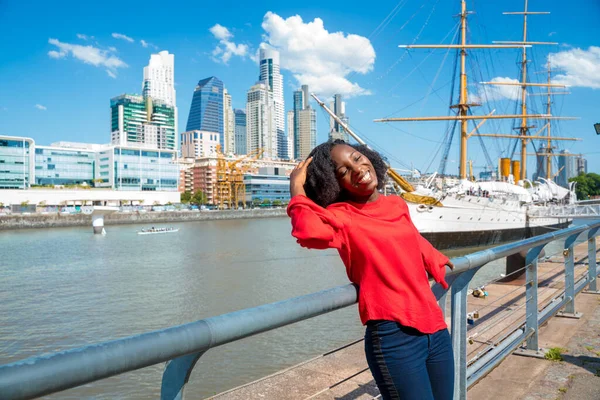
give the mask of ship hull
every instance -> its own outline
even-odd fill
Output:
[[[471,248],[491,246],[519,240],[543,234],[568,227],[571,222],[562,222],[552,225],[496,230],[464,231],[454,231],[422,232],[422,236],[426,238],[433,246],[439,250],[446,250]]]
[[[528,207],[523,205],[516,201],[500,201],[487,198],[472,196],[463,196],[459,198],[453,197],[445,198],[443,207],[428,206],[409,203],[408,205],[412,220],[419,232],[439,250],[474,248],[501,244],[543,234],[568,227],[572,220],[565,218],[527,218]]]

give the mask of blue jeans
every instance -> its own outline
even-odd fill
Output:
[[[432,334],[424,334],[413,328],[404,326],[395,321],[368,321],[365,337],[365,351],[368,364],[377,385],[384,400],[392,399],[421,400],[452,400],[454,387],[454,365],[451,339],[448,331],[444,329]]]

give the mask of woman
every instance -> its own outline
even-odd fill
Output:
[[[400,196],[383,196],[377,191],[383,188],[387,168],[380,155],[364,146],[350,145],[340,139],[321,144],[313,150],[306,161],[299,163],[290,176],[291,200],[287,209],[293,225],[292,234],[303,247],[319,249],[334,248],[338,250],[350,280],[359,286],[359,311],[362,323],[366,325],[365,350],[369,367],[384,399],[453,399],[454,368],[451,341],[442,313],[430,288],[428,274],[444,287],[449,287],[444,279],[446,265],[453,268],[450,261],[421,236],[411,221],[407,205]]]

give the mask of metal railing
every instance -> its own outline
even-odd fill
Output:
[[[525,341],[528,350],[538,352],[538,327],[564,307],[564,314],[576,315],[574,297],[588,285],[589,291],[597,292],[596,240],[600,222],[565,229],[452,259],[456,268],[446,276],[450,287],[446,292],[438,283],[432,288],[444,311],[448,294],[451,299],[451,333],[455,357],[455,399],[466,399],[467,390]],[[119,374],[166,362],[161,388],[161,400],[182,399],[185,386],[196,363],[205,352],[215,347],[349,306],[357,302],[357,288],[353,285],[346,285],[315,293],[261,306],[225,314],[170,328],[48,355],[30,358],[0,367],[0,394],[2,399],[29,399],[71,388]],[[467,292],[469,283],[476,272],[487,263],[526,250],[526,319],[520,326],[467,368]],[[547,243],[564,238],[565,291],[538,313],[537,294],[537,274],[538,256]],[[573,248],[577,238],[587,231],[589,265],[587,274],[575,283]]]
[[[600,218],[600,204],[587,204],[575,203],[577,204],[540,208],[541,209],[531,208],[527,211],[530,218],[590,218],[596,219]]]

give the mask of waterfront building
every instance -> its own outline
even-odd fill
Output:
[[[349,120],[345,113],[345,102],[342,101],[342,96],[339,94],[334,94],[334,101],[330,103],[330,108],[335,115],[339,118],[348,126]],[[330,116],[330,126],[329,139],[341,139],[347,142],[349,141],[349,136],[347,132],[342,128],[343,127]]]
[[[235,153],[235,119],[232,104],[231,96],[226,89],[224,89],[223,112],[223,119],[224,123],[223,136],[224,134],[223,147],[222,151],[226,154]]]
[[[215,196],[217,184],[217,156],[197,158],[193,160],[189,159],[186,160],[186,170],[179,175],[186,181],[180,184],[180,188],[193,193],[198,190],[202,190],[206,195],[208,204],[215,204]],[[246,171],[246,174],[255,175],[267,168],[268,175],[274,174],[285,177],[289,176],[297,164],[288,161],[267,159],[247,160],[242,157],[228,156],[226,161],[230,162],[238,159],[242,159],[238,165]],[[193,161],[192,167],[188,164]],[[287,180],[287,184],[289,187],[289,180]]]
[[[186,131],[193,131],[193,130],[214,132],[219,134],[220,142],[222,149],[224,148],[224,129],[223,112],[224,92],[223,81],[213,76],[199,81],[194,91],[187,123],[186,127]]]
[[[294,96],[293,122],[294,150],[293,155],[298,159],[306,159],[316,144],[316,111],[310,106],[308,85],[302,85],[301,90],[295,91]]]
[[[277,200],[284,202],[290,201],[289,178],[285,172],[276,167],[261,167],[256,174],[247,174],[243,177],[246,190],[246,203],[262,202],[266,200],[272,203]]]
[[[259,50],[259,61],[260,71],[259,80],[265,84],[272,95],[272,102],[274,126],[274,134],[276,137],[277,146],[275,149],[276,153],[271,157],[277,157],[281,159],[289,159],[287,140],[285,133],[285,115],[283,81],[283,77],[280,71],[280,63],[279,52],[273,49],[268,48],[264,48]]]
[[[41,186],[50,185],[61,185],[84,184],[92,186],[95,175],[95,166],[96,152],[91,148],[78,148],[71,144],[64,147],[54,144],[50,146],[35,146],[35,185]]]
[[[183,158],[195,158],[215,156],[217,152],[217,146],[220,143],[219,134],[217,133],[206,131],[195,130],[193,131],[185,132],[181,134],[182,141],[181,146],[181,153]]]
[[[179,168],[177,164],[177,152],[173,150],[155,150],[137,147],[125,146],[111,146],[96,153],[96,168],[95,172],[96,186],[106,188],[111,188],[115,190],[156,191],[178,191]]]
[[[246,135],[247,135],[246,129],[247,125],[246,118],[246,111],[239,109],[234,109],[235,119],[235,149],[234,154],[240,155],[243,154],[247,154],[247,145],[246,143],[247,139]]]
[[[160,100],[154,100],[150,97],[145,97],[137,95],[124,94],[111,99],[111,144],[121,146],[133,146],[165,150],[177,150],[176,133],[176,112],[174,107],[167,104]]]
[[[28,189],[34,181],[35,172],[34,168],[35,164],[34,155],[35,142],[31,138],[7,136],[0,135],[0,189]]]
[[[246,149],[247,153],[255,152],[259,149],[263,150],[262,158],[278,158],[276,124],[273,103],[273,93],[269,91],[267,83],[259,82],[250,88],[247,94],[246,112],[247,132]]]
[[[148,66],[144,67],[143,74],[144,79],[142,86],[142,91],[143,97],[148,97],[162,102],[168,106],[176,108],[176,93],[174,85],[174,55],[166,51],[162,51],[157,54],[152,54]]]

